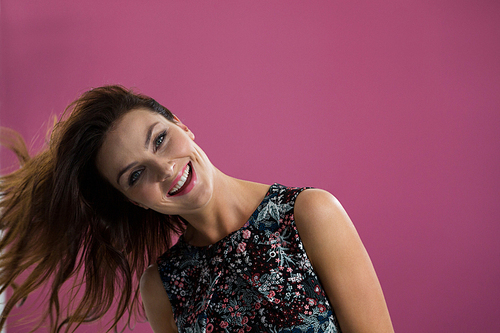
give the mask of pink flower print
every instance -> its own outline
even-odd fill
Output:
[[[292,268],[290,267],[288,267],[287,270],[287,272],[292,272]]]
[[[251,236],[251,231],[246,229],[247,230],[243,230],[242,235],[243,233],[243,238],[245,239],[249,239]]]
[[[325,311],[326,309],[326,308],[323,304],[319,304],[318,306],[319,310],[321,313]]]
[[[242,323],[244,326],[247,322],[248,323],[249,320],[247,316],[244,316],[242,319]]]
[[[316,285],[314,289],[315,292],[319,295],[321,291],[320,287],[317,285]]]
[[[310,304],[308,305],[315,306],[317,303],[318,302],[314,299],[310,298],[306,298],[306,301]]]
[[[211,323],[207,325],[207,333],[211,333],[212,332],[214,327],[213,328],[213,323],[212,325]]]
[[[220,324],[221,328],[225,328],[228,327],[228,323],[226,321],[222,321]]]
[[[269,298],[271,298],[275,296],[275,292],[274,291],[270,291],[268,295]]]
[[[237,253],[241,253],[245,251],[246,247],[246,243],[243,242],[238,244]]]
[[[281,301],[277,298],[275,298],[274,301],[275,304],[279,304],[280,302]]]
[[[245,330],[242,328],[240,328],[238,332],[239,333],[245,333]]]
[[[261,304],[259,303],[255,303],[254,308],[255,306],[256,311],[257,310],[261,308]]]

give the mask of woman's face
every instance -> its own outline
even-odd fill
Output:
[[[96,164],[99,171],[110,183],[134,203],[146,208],[150,208],[163,214],[176,215],[191,214],[202,208],[210,201],[213,191],[213,180],[214,168],[203,151],[194,141],[194,135],[184,124],[171,122],[161,115],[146,109],[135,109],[122,116],[106,135],[102,146],[97,155]]]

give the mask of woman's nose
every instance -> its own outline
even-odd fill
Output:
[[[158,163],[157,167],[158,171],[158,181],[163,181],[165,180],[173,177],[175,172],[175,162],[171,161],[166,161],[168,162],[163,161],[163,162]]]

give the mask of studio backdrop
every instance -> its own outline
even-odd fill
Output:
[[[498,332],[500,300],[500,200],[500,2],[484,0],[400,1],[273,1],[111,0],[107,1],[21,0],[1,0],[0,124],[17,130],[24,136],[33,155],[45,145],[47,131],[69,103],[90,88],[107,84],[121,84],[153,97],[174,112],[195,134],[196,140],[217,167],[231,176],[270,184],[276,182],[291,186],[313,186],[331,191],[347,209],[372,258],[397,332]],[[27,332],[40,312],[41,303],[33,294],[8,322],[7,333]],[[14,153],[0,149],[0,167],[3,174],[16,168]],[[81,326],[77,332],[97,332],[103,324]],[[152,332],[147,323],[138,323],[133,332]]]

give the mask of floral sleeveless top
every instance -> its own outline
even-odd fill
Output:
[[[245,225],[216,243],[205,247],[197,247],[187,244],[181,236],[176,244],[157,260],[160,275],[171,303],[174,317],[179,332],[260,332],[287,333],[340,332],[335,315],[322,286],[307,256],[295,225],[293,211],[296,196],[305,188],[288,188],[275,183],[270,188],[264,199]]]

